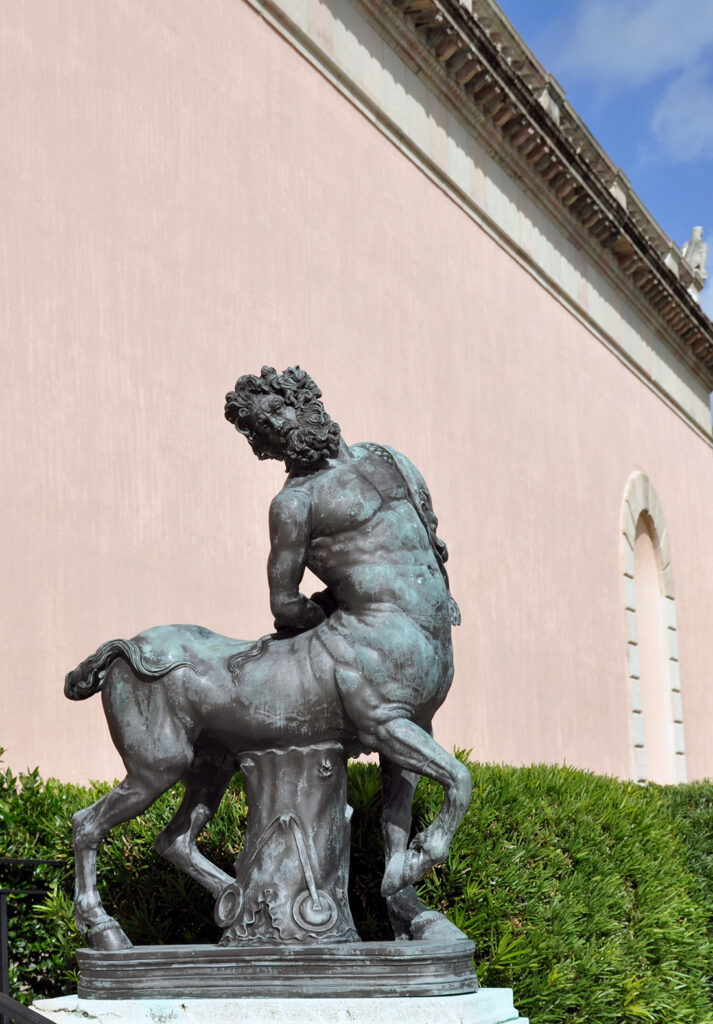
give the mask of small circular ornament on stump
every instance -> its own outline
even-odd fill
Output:
[[[244,894],[242,888],[237,882],[226,887],[221,893],[216,902],[214,912],[214,918],[217,925],[222,928],[226,927],[240,915],[244,901]]]
[[[327,894],[320,890],[315,899],[309,891],[302,892],[295,900],[292,909],[293,917],[298,926],[306,931],[325,932],[332,928],[337,921],[338,913],[335,903]]]

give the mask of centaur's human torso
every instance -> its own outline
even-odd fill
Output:
[[[443,579],[422,521],[408,496],[404,477],[387,448],[382,457],[363,445],[351,447],[348,459],[337,461],[327,470],[303,481],[300,477],[288,480],[285,490],[301,490],[308,494],[311,506],[311,536],[305,563],[330,589],[341,605],[355,612],[366,603],[394,604],[407,614],[423,619],[425,628],[438,633],[447,617],[446,611],[424,616],[424,596],[427,607],[447,600]]]
[[[450,636],[447,590],[423,522],[409,497],[405,477],[396,460],[415,473],[405,458],[378,446],[354,445],[345,456],[331,462],[329,468],[312,476],[289,478],[283,492],[300,491],[307,495],[310,502],[311,529],[305,564],[331,591],[341,608],[355,614],[367,607],[385,605],[384,611],[398,610],[413,618],[439,643]]]
[[[301,492],[309,501],[309,538],[304,563],[329,589],[338,603],[336,612],[311,631],[313,642],[324,648],[334,666],[337,687],[350,720],[359,722],[361,736],[368,745],[369,726],[392,714],[397,706],[405,716],[427,724],[447,693],[453,675],[448,590],[423,518],[413,504],[417,491],[431,501],[422,478],[406,458],[377,445],[357,445],[341,450],[339,456],[318,473],[288,478],[282,493]]]

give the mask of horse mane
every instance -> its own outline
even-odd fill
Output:
[[[273,634],[265,634],[245,649],[238,652],[229,658],[227,664],[228,669],[234,682],[238,682],[241,667],[245,661],[255,658],[262,654],[266,644],[273,638]]]

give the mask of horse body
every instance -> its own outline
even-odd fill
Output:
[[[318,645],[313,651],[305,636],[280,639],[266,638],[254,645],[214,633],[202,627],[177,625],[152,628],[131,639],[147,663],[168,667],[162,676],[147,679],[123,657],[115,660],[107,670],[101,688],[105,712],[113,739],[125,763],[144,756],[153,762],[158,748],[166,744],[162,736],[182,732],[189,746],[213,747],[238,759],[243,752],[283,746],[296,746],[335,740],[354,747],[357,732],[348,722],[336,691],[334,672]]]
[[[287,638],[267,637],[251,645],[196,626],[165,626],[147,630],[130,641],[109,641],[67,676],[64,692],[72,699],[83,699],[100,690],[111,735],[126,767],[127,776],[113,791],[73,817],[76,864],[75,912],[78,924],[96,948],[111,949],[132,945],[116,921],[104,911],[96,886],[96,850],[102,838],[116,825],[138,815],[179,780],[185,785],[184,799],[174,819],[155,842],[158,850],[217,896],[234,880],[198,852],[196,837],[215,812],[244,752],[338,741],[350,755],[366,749],[379,751],[385,781],[383,822],[387,862],[382,891],[389,899],[392,921],[408,938],[408,922],[420,907],[411,885],[446,856],[454,832],[469,803],[471,782],[467,769],[435,743],[430,732],[430,718],[445,697],[452,677],[451,645],[439,646],[416,626],[407,628],[398,609],[371,609],[356,617],[337,612],[318,627]],[[444,785],[444,805],[435,822],[408,844],[413,791],[419,774],[425,774]],[[409,658],[414,678],[379,678],[384,662],[366,641],[381,630],[383,641],[393,636],[389,667]],[[357,635],[349,664],[348,658],[345,635]]]

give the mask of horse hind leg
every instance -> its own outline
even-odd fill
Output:
[[[234,764],[227,768],[216,768],[215,764],[206,761],[185,773],[181,780],[185,787],[185,795],[175,816],[156,840],[157,851],[198,882],[217,898],[226,886],[234,883],[235,879],[222,870],[200,853],[196,841],[199,834],[216,812],[229,783],[236,769]]]
[[[399,840],[388,859],[382,885],[382,895],[390,897],[421,879],[431,868],[446,858],[453,836],[469,805],[472,787],[472,781],[468,769],[436,743],[432,736],[406,717],[375,725],[363,739],[387,759],[409,772],[427,776],[440,783],[444,789],[444,800],[441,810],[433,823],[406,846],[403,839]],[[403,822],[399,826],[403,834]]]
[[[160,772],[129,770],[125,779],[108,794],[90,806],[79,811],[72,818],[75,858],[75,917],[79,930],[86,934],[93,948],[107,950],[131,947],[131,943],[116,920],[106,913],[98,893],[96,874],[96,858],[98,845],[112,828],[139,815],[179,779],[191,757],[184,757],[170,765],[164,763]]]

